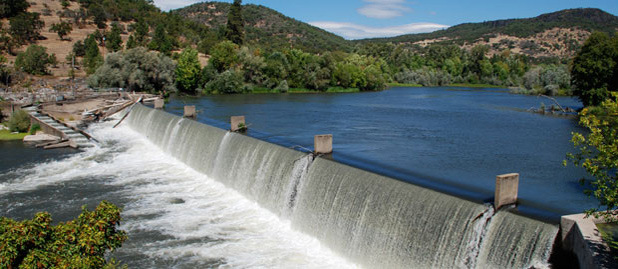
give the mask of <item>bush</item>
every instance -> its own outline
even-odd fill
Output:
[[[112,53],[107,56],[104,64],[96,70],[96,72],[88,78],[88,84],[92,87],[101,87],[105,88],[114,87],[118,87],[125,88],[130,91],[144,91],[156,93],[160,91],[177,91],[174,83],[175,77],[175,65],[170,58],[160,53],[147,51],[143,46],[123,52]]]
[[[9,120],[8,125],[10,131],[13,132],[18,132],[22,133],[27,132],[30,126],[30,117],[27,112],[26,112],[22,110],[19,110],[14,112]]]
[[[242,93],[243,89],[243,78],[242,73],[237,71],[231,70],[227,70],[222,73],[217,75],[214,79],[205,84],[205,91],[212,93]]]
[[[79,217],[75,220],[53,226],[51,215],[46,212],[37,213],[32,220],[17,221],[0,216],[0,267],[5,268],[114,268],[115,261],[106,262],[105,257],[107,250],[113,251],[121,246],[127,238],[125,231],[117,230],[120,220],[120,209],[109,202],[103,201],[91,212],[84,207]]]
[[[41,126],[37,123],[33,124],[32,123],[32,127],[31,125],[29,133],[32,135],[36,134],[37,131],[41,130]]]
[[[25,52],[18,54],[15,63],[16,68],[20,69],[25,72],[30,74],[37,75],[43,75],[48,74],[47,66],[50,64],[50,56],[46,52],[46,48],[41,46],[35,45],[30,45]]]

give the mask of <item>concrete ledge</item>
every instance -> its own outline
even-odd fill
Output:
[[[184,106],[184,112],[183,116],[185,117],[192,118],[196,118],[197,115],[196,110],[196,106],[192,105],[194,106]]]
[[[242,131],[244,130],[240,130],[239,126],[241,123],[243,127],[244,125],[243,129],[246,129],[245,117],[243,116],[232,116],[230,121],[231,123],[231,131],[234,132],[238,131]]]
[[[603,223],[603,221],[593,217],[585,218],[585,214],[577,214],[573,215],[562,216],[560,226],[561,230],[562,248],[573,253],[577,256],[579,264],[579,268],[618,268],[618,263],[611,254],[609,246],[602,240],[601,234],[596,225],[598,223]]]
[[[315,135],[314,138],[314,150],[316,154],[329,154],[333,152],[332,146],[333,138],[332,134],[326,134],[322,135]]]

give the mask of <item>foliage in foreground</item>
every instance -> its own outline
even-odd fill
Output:
[[[585,211],[587,214],[602,217],[609,221],[618,221],[618,198],[618,93],[611,93],[612,98],[603,101],[599,107],[587,107],[580,112],[580,125],[588,129],[589,133],[587,136],[580,133],[573,132],[572,141],[579,150],[576,154],[568,154],[567,158],[571,160],[575,165],[583,167],[592,178],[590,179],[585,178],[580,180],[583,183],[590,183],[591,188],[586,190],[586,194],[593,196],[599,201],[599,207]]]
[[[93,212],[89,211],[83,206],[83,211],[76,220],[54,226],[50,225],[52,221],[50,214],[46,212],[37,213],[32,220],[18,221],[2,217],[0,219],[0,268],[48,268],[52,267],[73,268],[101,268],[105,266],[114,266],[114,262],[107,263],[104,256],[107,250],[113,251],[121,246],[127,237],[124,231],[116,230],[120,220],[120,209],[107,201],[102,201]]]
[[[22,110],[19,110],[14,112],[8,122],[8,127],[11,132],[15,132],[24,133],[28,131],[31,122],[28,113]]]

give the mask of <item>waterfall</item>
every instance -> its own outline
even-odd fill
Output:
[[[198,171],[236,190],[282,218],[289,220],[294,228],[316,238],[331,249],[355,263],[372,268],[522,268],[545,263],[548,259],[557,230],[556,226],[505,211],[494,212],[488,206],[438,192],[321,158],[313,160],[312,156],[237,133],[232,133],[191,120],[185,120],[164,112],[137,105],[127,119],[131,128],[142,134],[167,153]]]

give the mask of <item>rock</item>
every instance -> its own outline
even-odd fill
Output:
[[[23,141],[26,142],[37,142],[54,141],[59,140],[62,138],[55,136],[51,135],[42,133],[43,134],[39,134],[39,133],[35,135],[28,135],[23,138]]]
[[[5,126],[0,124],[0,130],[9,130],[9,128]]]

